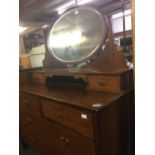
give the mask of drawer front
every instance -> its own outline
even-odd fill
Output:
[[[25,113],[21,112],[20,115],[20,133],[24,141],[30,145],[30,146],[43,155],[47,155],[51,154],[58,155],[66,155],[68,154],[63,154],[60,150],[55,148],[55,144],[51,142],[48,138],[47,128],[45,123],[41,118],[41,121],[39,116],[35,116],[34,114],[30,113]]]
[[[88,76],[89,88],[90,89],[96,90],[107,91],[115,91],[113,92],[121,91],[121,87],[120,76]]]
[[[92,141],[82,137],[83,136],[81,136],[74,134],[68,130],[54,124],[48,121],[47,123],[46,121],[47,128],[46,132],[51,134],[49,134],[49,138],[51,141],[51,143],[55,143],[55,145],[57,148],[58,149],[62,149],[62,150],[65,154],[67,151],[67,155],[95,155],[95,146],[93,142]]]
[[[56,122],[68,128],[81,134],[85,136],[93,139],[93,117],[91,113],[86,112],[78,110],[74,108],[68,107],[62,105],[58,102],[54,101],[51,101],[43,99],[42,101],[41,99],[41,104],[43,116]]]
[[[32,73],[32,82],[35,83],[41,84],[45,84],[45,78],[44,74],[38,73]]]
[[[24,135],[25,141],[30,144],[37,149],[38,145],[42,145],[41,148],[45,147],[44,144],[38,144],[40,140],[41,141],[45,141],[47,142],[46,147],[48,147],[48,154],[61,155],[86,155],[96,155],[95,152],[95,147],[93,142],[92,141],[79,135],[77,135],[64,128],[57,125],[56,124],[49,121],[31,113],[30,112],[28,116],[31,120],[31,123],[28,124],[21,120],[20,127],[21,125],[21,134]],[[40,138],[41,136],[42,138],[42,139]]]
[[[23,140],[27,143],[34,149],[39,153],[41,153],[41,155],[47,155],[52,154],[52,152],[56,153],[53,151],[51,151],[51,147],[49,143],[48,142],[45,138],[40,136],[37,132],[30,128],[23,127],[21,128],[20,129],[20,133],[22,137]]]
[[[37,113],[41,113],[41,109],[39,101],[39,97],[25,93],[20,93],[20,102],[19,106],[20,110],[29,111],[31,111]]]

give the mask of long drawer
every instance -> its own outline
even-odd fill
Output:
[[[26,115],[28,119],[29,116],[29,123],[25,123],[25,116],[23,115],[21,115],[21,120],[20,118],[21,124],[20,123],[21,129],[21,134],[25,136],[24,137],[28,143],[30,143],[32,146],[36,147],[36,145],[40,147],[42,144],[41,149],[42,147],[46,150],[48,150],[49,155],[51,154],[58,155],[96,155],[95,152],[95,146],[93,142],[93,141],[90,140],[72,132],[62,127],[58,126],[58,125],[40,117],[36,115],[28,114],[30,115]],[[44,142],[44,144],[41,143],[41,144],[38,142],[40,141]],[[39,139],[37,138],[41,137],[44,139]],[[45,143],[46,143],[47,146],[44,146]],[[46,149],[44,148],[47,147]]]
[[[73,108],[66,106],[63,105],[58,102],[50,100],[42,99],[41,102],[41,104],[43,116],[62,125],[66,127],[83,135],[92,139],[94,138],[93,131],[93,117],[92,113],[83,111],[78,109]]]

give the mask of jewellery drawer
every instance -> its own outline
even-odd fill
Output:
[[[66,127],[81,134],[85,136],[93,139],[93,117],[92,113],[83,111],[78,109],[62,105],[61,103],[55,101],[43,99],[41,100],[41,104],[43,116],[47,118],[60,124],[61,125]]]
[[[32,75],[32,82],[34,83],[41,84],[45,84],[45,77],[43,73],[40,73],[34,72],[30,75]]]
[[[88,76],[89,89],[97,90],[108,91],[115,91],[113,92],[121,91],[122,89],[122,85],[120,76]]]
[[[36,113],[40,113],[41,112],[40,107],[39,101],[39,97],[37,97],[37,96],[25,93],[20,93],[20,101],[19,106],[20,110],[29,111],[31,111]]]

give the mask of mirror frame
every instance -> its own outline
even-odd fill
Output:
[[[56,21],[50,29],[48,33],[47,40],[47,47],[50,54],[56,58],[56,60],[57,60],[62,63],[69,64],[76,64],[87,61],[88,60],[95,55],[98,51],[100,49],[104,46],[106,46],[106,41],[108,37],[108,24],[107,24],[108,22],[105,16],[97,9],[93,7],[80,6],[76,6],[78,7],[71,8],[65,11]],[[50,49],[49,40],[50,34],[53,28],[63,17],[70,13],[74,11],[75,10],[83,8],[81,9],[87,9],[91,10],[97,14],[98,14],[100,19],[101,19],[101,21],[105,26],[106,24],[106,29],[105,31],[107,32],[103,33],[101,41],[100,41],[96,47],[96,48],[93,49],[88,56],[82,59],[78,60],[68,61],[69,60],[64,60],[56,56],[51,48]]]

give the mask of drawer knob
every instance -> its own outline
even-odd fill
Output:
[[[68,144],[70,141],[67,137],[64,142],[66,144]]]
[[[97,85],[104,86],[108,83],[105,81],[98,81],[97,83],[99,84]]]
[[[69,139],[64,137],[65,136],[61,136],[60,138],[62,142],[62,143],[67,145],[70,141]]]

